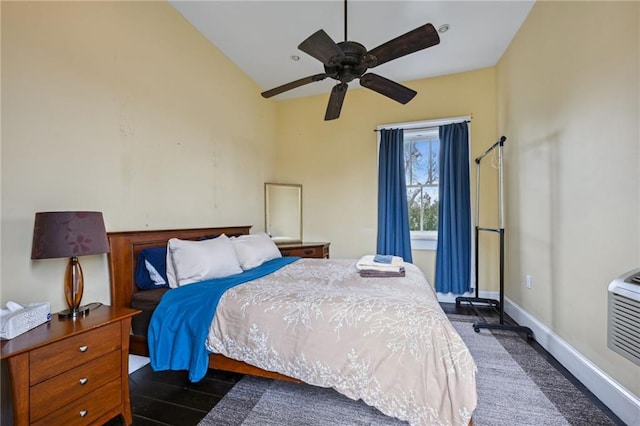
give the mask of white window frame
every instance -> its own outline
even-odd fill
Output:
[[[385,124],[377,126],[378,159],[379,157],[380,135],[380,130],[385,129],[402,129],[411,136],[418,136],[422,130],[426,132],[432,131],[440,126],[465,121],[471,122],[471,116],[456,117],[428,120],[400,123]],[[437,231],[411,231],[411,250],[431,250],[435,251],[437,248]],[[469,160],[469,166],[471,169],[471,157]],[[469,128],[469,135],[471,134]]]

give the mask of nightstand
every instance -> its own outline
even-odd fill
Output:
[[[129,392],[128,369],[129,340],[131,317],[141,311],[125,308],[114,308],[107,306],[101,306],[92,310],[84,317],[74,319],[61,319],[54,313],[51,320],[12,339],[0,342],[1,354],[0,359],[6,360],[11,384],[13,407],[13,422],[16,426],[29,424],[42,425],[62,424],[69,425],[103,424],[118,415],[122,415],[127,426],[132,423]]]
[[[277,244],[277,246],[283,256],[297,256],[305,258],[329,258],[329,247],[330,243],[326,242],[300,242],[298,243],[289,243]]]

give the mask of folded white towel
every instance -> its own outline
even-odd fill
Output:
[[[375,255],[365,255],[357,262],[356,267],[359,270],[391,271],[398,272],[404,265],[403,259],[397,256],[393,256],[391,263],[382,263],[374,261]]]

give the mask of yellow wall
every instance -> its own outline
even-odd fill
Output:
[[[511,136],[512,145],[507,153],[507,219],[514,229],[507,234],[507,295],[600,368],[636,395],[640,397],[640,368],[607,348],[607,285],[620,274],[640,265],[640,135],[639,131],[640,73],[640,2],[537,2],[497,67],[499,130]],[[532,290],[525,289],[523,283],[525,273],[533,276]]]
[[[254,225],[254,230],[264,229],[263,183],[275,178],[275,104],[259,97],[260,89],[189,24],[166,2],[2,2],[2,305],[9,300],[22,302],[51,301],[53,312],[65,308],[62,285],[66,259],[30,260],[34,212],[58,210],[102,210],[108,231],[227,225]],[[85,275],[85,301],[110,302],[106,256],[87,256],[80,259]]]
[[[497,140],[495,70],[488,68],[476,71],[404,83],[419,93],[408,105],[402,105],[367,89],[349,88],[340,118],[333,121],[323,122],[328,94],[279,102],[278,107],[278,139],[277,172],[280,182],[303,184],[304,240],[331,242],[331,257],[358,257],[376,250],[377,196],[377,145],[376,126],[383,124],[472,115],[471,132],[472,146],[471,153],[474,158]],[[481,289],[497,291],[497,239],[488,238],[481,244],[488,261],[480,270]],[[496,176],[490,173],[480,179],[487,191],[483,199],[483,216],[492,221],[497,216]],[[414,261],[433,283],[434,251],[414,251]]]

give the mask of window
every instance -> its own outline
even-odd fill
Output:
[[[385,128],[400,128],[404,130],[405,173],[412,249],[423,250],[437,250],[437,240],[439,197],[439,126],[470,120],[471,116],[462,116],[442,119],[381,125],[376,128],[379,130]]]
[[[404,137],[405,175],[407,191],[407,200],[409,215],[409,224],[412,240],[412,245],[427,245],[432,246],[437,239],[438,215],[439,169],[438,165],[439,143],[438,128],[423,130],[405,130]]]

